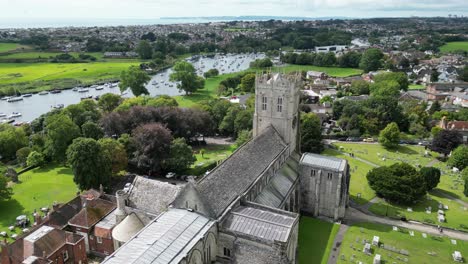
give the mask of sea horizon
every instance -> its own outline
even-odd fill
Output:
[[[88,18],[84,19],[74,18],[56,18],[52,19],[46,18],[0,18],[0,29],[15,29],[38,28],[50,28],[73,27],[93,27],[116,26],[131,26],[154,25],[181,24],[206,23],[213,22],[246,21],[264,21],[273,19],[276,20],[292,21],[305,20],[318,20],[341,19],[350,19],[343,17],[301,17],[279,16],[211,16],[209,17],[161,17],[140,19],[136,18]]]

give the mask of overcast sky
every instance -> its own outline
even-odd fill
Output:
[[[323,17],[334,16],[357,17],[422,16],[445,16],[452,14],[468,16],[468,0],[0,0],[0,17],[5,18],[80,18],[127,19],[131,18],[150,19],[161,17],[200,16],[237,16],[252,15],[285,16]]]

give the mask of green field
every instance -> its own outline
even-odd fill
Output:
[[[54,57],[61,54],[64,54],[64,52],[34,52],[30,51],[32,52],[24,52],[12,53],[5,55],[1,55],[0,57],[0,61],[6,59],[49,59],[50,57]],[[85,54],[93,56],[99,60],[103,59],[103,53],[99,52],[94,52],[88,53],[83,53]],[[75,52],[71,52],[67,54],[69,54],[78,59],[78,55],[82,53]],[[110,59],[108,60],[112,60],[114,59]]]
[[[140,64],[136,62],[120,62],[104,62],[82,63],[67,64],[63,63],[0,63],[0,92],[14,88],[22,91],[35,92],[43,90],[58,88],[64,88],[68,82],[70,85],[85,84],[89,84],[101,81],[113,80],[118,78],[122,71],[133,65]]]
[[[350,172],[351,176],[349,192],[350,198],[354,201],[359,204],[364,204],[368,203],[371,199],[375,197],[375,193],[370,187],[367,182],[366,175],[373,167],[368,164],[355,159],[341,153],[335,150],[330,149],[326,149],[322,154],[328,156],[332,156],[348,160],[350,168]]]
[[[346,77],[351,76],[358,75],[362,74],[363,71],[359,69],[350,68],[328,67],[323,67],[308,65],[285,65],[287,66],[274,67],[273,66],[272,71],[286,72],[286,73],[298,71],[318,71],[323,72],[333,77]]]
[[[7,201],[0,201],[0,231],[8,231],[8,226],[13,225],[17,216],[24,214],[28,216],[32,220],[32,214],[34,209],[38,210],[43,207],[51,207],[54,201],[61,202],[67,202],[73,198],[78,190],[73,181],[72,169],[51,165],[41,168],[37,168],[27,172],[19,176],[20,183],[16,184],[12,187],[14,193],[11,199]],[[16,232],[22,232],[17,227]]]
[[[449,52],[462,51],[468,52],[468,41],[459,41],[457,42],[449,42],[444,45],[441,48],[440,46],[440,51],[445,53]]]
[[[339,225],[326,222],[312,218],[303,216],[300,220],[299,229],[299,238],[298,242],[299,252],[299,264],[309,264],[322,263],[326,264],[331,250],[332,250],[334,238],[339,229]]]
[[[391,226],[367,223],[360,223],[350,227],[347,231],[343,240],[337,263],[357,263],[360,261],[363,263],[373,263],[374,254],[380,254],[382,263],[405,263],[414,264],[447,263],[455,263],[452,258],[451,254],[455,251],[460,251],[465,260],[468,253],[468,242],[464,241],[456,241],[456,245],[452,244],[450,239],[446,237],[439,237],[427,234],[426,238],[423,237],[421,232],[414,231],[414,236],[410,236],[409,230],[405,230],[393,231]],[[399,249],[403,249],[409,252],[409,257],[380,247],[372,246],[372,255],[367,255],[362,252],[364,247],[362,240],[372,241],[374,236],[379,236],[381,244]],[[407,257],[407,262],[403,261]]]
[[[203,89],[200,89],[194,93],[190,95],[176,96],[174,97],[177,101],[180,107],[191,107],[201,102],[201,101],[213,99],[217,97],[217,88],[222,81],[230,77],[237,76],[239,72],[237,73],[223,74],[215,77],[209,78],[205,81],[205,85]]]
[[[16,43],[0,43],[0,53],[11,51],[17,49],[21,47],[21,45]]]

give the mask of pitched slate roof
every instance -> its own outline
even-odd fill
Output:
[[[271,126],[270,126],[259,135],[240,148],[209,174],[201,179],[197,184],[197,188],[209,203],[210,208],[212,209],[216,217],[222,215],[226,208],[250,186],[259,176],[277,157],[287,146],[281,138],[277,131]]]
[[[131,189],[129,193],[128,202],[128,206],[152,213],[157,214],[166,210],[167,208],[174,200],[183,188],[184,185],[174,185],[169,183],[156,180],[148,179],[140,176],[136,176],[134,180]]]
[[[282,214],[264,209],[240,206],[230,213],[227,219],[223,224],[223,228],[229,231],[254,237],[270,241],[276,241],[287,242],[292,229],[296,222],[297,218],[287,214]]]
[[[272,207],[279,208],[282,204],[298,177],[298,160],[291,156],[282,167],[274,176],[269,182],[267,186],[262,190],[260,194],[256,197],[255,202],[261,204]]]
[[[85,201],[86,205],[79,213],[69,220],[69,225],[77,226],[81,227],[90,228],[92,227],[112,211],[116,208],[116,205],[112,202],[97,198],[97,199]]]
[[[157,263],[161,264],[178,263],[185,257],[198,242],[209,230],[214,223],[207,218],[199,214],[185,210],[179,209],[172,209],[162,214],[116,251],[102,262],[104,264],[130,264],[135,263],[142,264]]]
[[[338,172],[344,171],[346,164],[346,160],[338,158],[325,156],[316,154],[309,153],[305,153],[302,157],[300,163],[303,164],[310,166],[315,167],[321,168],[333,171]]]

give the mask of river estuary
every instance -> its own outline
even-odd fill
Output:
[[[15,120],[11,123],[30,122],[41,115],[51,110],[54,106],[75,104],[80,102],[81,98],[90,97],[95,97],[107,93],[121,94],[118,86],[102,85],[103,86],[88,87],[80,92],[76,89],[63,90],[59,93],[54,94],[50,93],[42,95],[38,94],[34,94],[29,97],[23,97],[21,101],[11,102],[7,102],[7,100],[0,100],[0,122],[7,122],[7,117],[15,113],[21,114],[21,116],[13,117],[9,120]],[[250,62],[260,58],[264,58],[265,54],[232,54],[224,55],[218,54],[212,57],[194,57],[187,59],[193,64],[196,69],[198,74],[201,75],[210,69],[215,68],[222,74],[237,72],[245,70],[249,68]],[[153,76],[146,86],[151,96],[166,95],[175,96],[185,94],[179,91],[176,84],[169,81],[169,77],[173,69],[167,69]],[[127,90],[121,96],[125,98],[132,97],[131,91]]]

